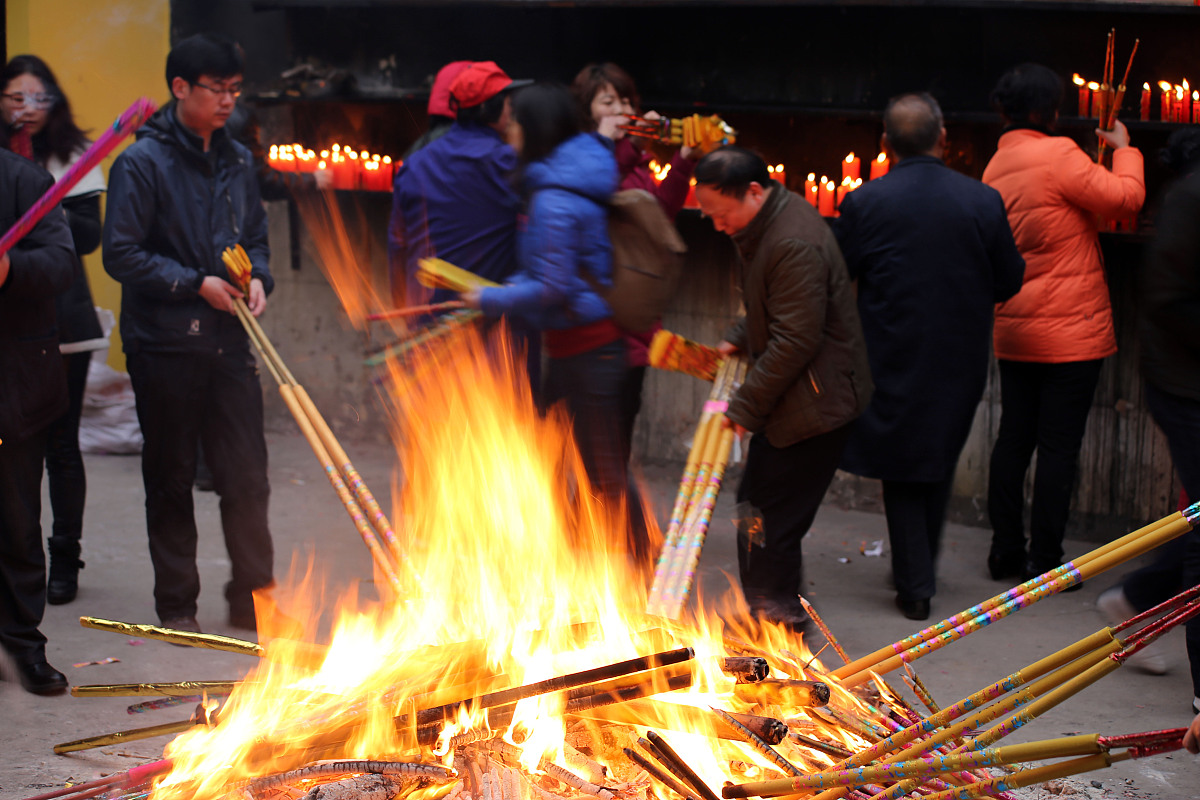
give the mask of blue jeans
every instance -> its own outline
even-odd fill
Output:
[[[638,564],[647,566],[654,557],[642,509],[640,494],[628,471],[628,455],[623,444],[622,430],[623,388],[629,368],[626,346],[621,339],[570,357],[549,359],[543,392],[546,407],[562,401],[571,418],[572,431],[593,490],[612,508],[624,499],[629,511],[627,551]]]

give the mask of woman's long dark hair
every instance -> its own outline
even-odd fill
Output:
[[[512,102],[512,113],[516,121],[522,127],[524,142],[520,157],[522,162],[527,164],[546,157],[558,146],[580,132],[579,120],[574,98],[566,87],[556,83],[538,83],[517,91]]]
[[[39,163],[44,163],[52,155],[67,164],[78,150],[85,148],[88,144],[88,137],[75,123],[68,99],[61,89],[54,74],[42,59],[34,55],[18,55],[11,59],[0,74],[0,90],[6,89],[10,82],[22,75],[29,74],[37,78],[43,83],[45,92],[54,98],[48,111],[44,128],[33,138],[34,156]],[[8,128],[4,126],[5,141],[4,146],[8,147]]]

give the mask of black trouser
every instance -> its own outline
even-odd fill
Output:
[[[232,610],[249,614],[253,608],[251,591],[273,582],[273,549],[267,522],[269,491],[266,448],[263,430],[263,398],[255,363],[247,348],[215,354],[167,354],[140,352],[128,356],[128,366],[145,443],[142,462],[150,553],[155,572],[156,612],[161,620],[196,614],[200,584],[196,561],[197,539],[192,493],[198,442],[202,442],[218,496],[225,542],[232,564],[232,576],[224,592]]]
[[[899,595],[908,600],[928,599],[936,595],[936,563],[939,552],[946,510],[953,482],[952,477],[940,482],[882,481],[884,505],[892,554],[892,566],[895,585]]]
[[[752,608],[765,602],[779,614],[802,619],[806,616],[796,596],[802,592],[802,539],[810,528],[826,491],[834,476],[851,427],[847,425],[783,448],[774,447],[761,432],[751,438],[743,476],[737,491],[739,572],[743,590]]]
[[[624,341],[619,340],[573,356],[549,359],[544,393],[547,406],[562,401],[571,417],[573,434],[589,479],[595,491],[612,509],[625,502],[629,520],[626,545],[627,551],[637,564],[648,569],[654,557],[644,516],[640,493],[628,470],[628,453],[622,445],[621,431],[622,385],[629,366]]]
[[[622,381],[620,402],[621,408],[621,432],[622,444],[628,461],[632,451],[632,442],[636,419],[642,404],[642,396],[647,367],[643,366],[629,368]]]
[[[26,439],[6,439],[0,446],[0,645],[22,664],[44,659],[46,638],[38,629],[44,614],[46,595],[45,557],[41,536],[41,483],[47,431],[43,430]]]
[[[1025,476],[1035,449],[1038,457],[1034,480],[1028,557],[1035,571],[1040,573],[1062,563],[1062,546],[1077,469],[1079,452],[1100,371],[1102,360],[1048,364],[999,360],[1002,414],[997,440],[991,455],[988,494],[988,511],[993,530],[992,552],[1007,555],[1026,552],[1023,518]]]
[[[1166,436],[1174,465],[1190,503],[1200,502],[1200,401],[1165,392],[1146,382],[1144,386],[1145,401],[1155,421]],[[1185,589],[1200,584],[1200,529],[1194,528],[1178,538],[1162,546],[1154,563],[1131,574],[1124,580],[1123,587],[1128,600],[1139,611],[1144,611]],[[1195,696],[1200,697],[1200,619],[1193,619],[1186,624],[1186,641]]]
[[[48,541],[52,557],[60,558],[72,567],[79,555],[86,495],[86,476],[79,444],[79,430],[82,405],[92,352],[81,352],[64,355],[69,401],[69,409],[49,427],[45,462],[49,488],[49,496],[53,517],[52,531]]]

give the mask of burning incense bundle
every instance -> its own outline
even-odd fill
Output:
[[[661,117],[654,119],[643,117],[633,117],[629,123],[618,127],[630,135],[657,140],[666,144],[690,147],[706,153],[721,146],[737,143],[737,132],[717,115],[704,116],[695,114],[679,119]]]
[[[1108,35],[1104,73],[1100,91],[1097,97],[1099,101],[1099,127],[1107,132],[1114,129],[1114,124],[1123,102],[1130,70],[1139,45],[1140,39],[1135,40],[1124,74],[1119,84],[1114,84],[1115,50],[1115,28]],[[1098,146],[1097,163],[1102,163],[1107,144],[1102,138]]]
[[[123,139],[137,130],[156,109],[156,104],[148,98],[140,98],[121,114],[110,129],[106,130],[80,157],[52,187],[27,210],[0,239],[0,254],[7,253],[19,241],[26,236],[41,219],[56,206],[79,181],[102,161]]]
[[[658,331],[652,339],[649,349],[649,361],[651,366],[660,369],[684,373],[705,381],[714,381],[720,366],[724,358],[717,349],[697,343],[678,334],[663,329]]]
[[[243,300],[235,298],[234,309],[248,335],[279,387],[280,394],[297,422],[377,565],[387,580],[395,597],[404,592],[396,569],[401,566],[406,567],[411,578],[413,574],[390,522],[311,399],[286,366]],[[248,292],[248,279],[252,268],[248,257],[239,244],[224,251],[223,259],[234,281],[245,281]]]
[[[748,362],[741,358],[729,358],[722,361],[709,400],[705,405],[672,512],[656,567],[647,612],[677,619],[690,589],[731,451],[734,435],[733,429],[726,426],[725,411],[732,396],[740,386],[748,369]]]

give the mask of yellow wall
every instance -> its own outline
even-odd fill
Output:
[[[167,94],[164,76],[165,61],[169,48],[169,0],[6,0],[7,50],[9,57],[28,52],[43,58],[55,73],[70,100],[78,125],[95,137],[138,97],[144,95],[163,103]],[[120,287],[103,271],[99,251],[84,259],[96,305],[119,312]],[[116,330],[108,362],[121,370],[125,364]],[[105,174],[121,147],[104,162]]]

